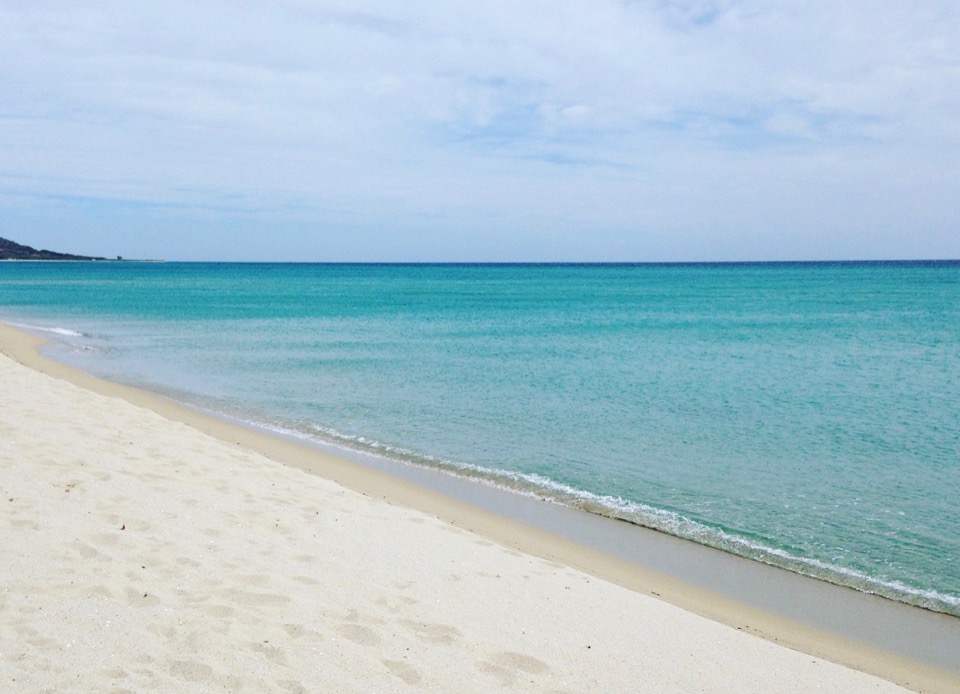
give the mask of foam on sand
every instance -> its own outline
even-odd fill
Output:
[[[286,442],[260,446],[265,438],[144,395],[140,405],[129,402],[131,390],[100,383],[97,392],[0,357],[0,606],[0,682],[4,691],[380,691],[581,691],[686,692],[794,691],[898,692],[900,685],[777,644],[551,560],[518,551],[465,528],[497,522],[464,511],[460,527],[407,505],[403,482],[377,482],[366,495],[279,460],[300,450],[304,466],[328,472],[357,467]],[[946,691],[958,683],[896,662],[885,676],[916,688]],[[4,330],[0,344],[6,356],[12,339],[29,340]],[[75,381],[91,385],[95,379],[74,373]],[[63,374],[65,368],[45,363],[41,368]]]

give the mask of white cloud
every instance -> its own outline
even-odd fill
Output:
[[[531,257],[635,259],[690,256],[885,255],[911,252],[905,236],[924,228],[923,253],[959,255],[956,214],[941,200],[960,199],[955,173],[960,159],[960,15],[953,2],[892,3],[572,0],[516,2],[171,2],[0,2],[0,194],[21,212],[10,218],[42,233],[41,215],[30,225],[30,200],[115,200],[153,207],[155,215],[198,229],[190,239],[201,256],[210,219],[242,219],[254,236],[271,219],[313,254],[323,250],[308,229],[347,229],[357,237],[355,256],[369,255],[370,237],[396,229],[415,258],[495,259],[503,247]],[[97,215],[119,215],[136,232],[137,215],[77,204],[77,213],[95,234]],[[880,239],[837,241],[857,219],[882,227]],[[3,224],[0,235],[17,237],[16,229]]]

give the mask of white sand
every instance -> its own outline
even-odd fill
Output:
[[[789,649],[573,569],[515,551],[426,514],[366,496],[127,402],[36,371],[0,354],[0,691],[193,692],[588,692],[906,692],[885,680]]]

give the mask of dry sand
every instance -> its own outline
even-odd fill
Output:
[[[634,570],[633,590],[548,558],[562,542],[496,519],[295,445],[217,422],[152,396],[98,381],[28,354],[36,341],[4,328],[0,334],[0,601],[0,691],[193,692],[807,692],[900,692],[901,686],[711,620],[651,596],[649,592],[683,591],[676,583]],[[918,690],[950,691],[958,680],[852,646],[815,634],[816,652],[832,653]],[[335,478],[349,474],[359,492],[280,460],[299,459],[303,466]],[[537,557],[512,547],[544,547]],[[604,563],[587,552],[582,562]]]

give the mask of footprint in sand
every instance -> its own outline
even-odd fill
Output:
[[[479,670],[496,678],[502,687],[514,686],[521,675],[539,675],[547,672],[551,669],[547,664],[533,657],[514,652],[503,652],[494,656],[488,661],[479,661],[475,667]]]
[[[196,682],[207,680],[213,675],[213,669],[208,665],[195,661],[175,661],[170,664],[169,670],[171,675],[180,679]]]
[[[462,636],[462,632],[453,626],[436,623],[422,623],[409,620],[401,620],[401,624],[414,631],[419,638],[426,641],[439,644],[448,645],[452,644],[456,639]]]
[[[385,665],[390,672],[408,685],[416,685],[421,681],[422,677],[419,671],[408,664],[401,661],[384,660],[380,661]]]
[[[381,642],[381,638],[371,629],[362,625],[347,623],[337,628],[338,633],[345,638],[360,645],[367,646],[378,646]]]
[[[276,664],[283,665],[287,664],[287,657],[281,649],[266,642],[251,642],[248,647],[252,651],[264,655],[267,659]]]
[[[222,619],[233,617],[235,614],[235,609],[229,606],[223,605],[210,605],[202,608],[207,615],[211,617]]]

